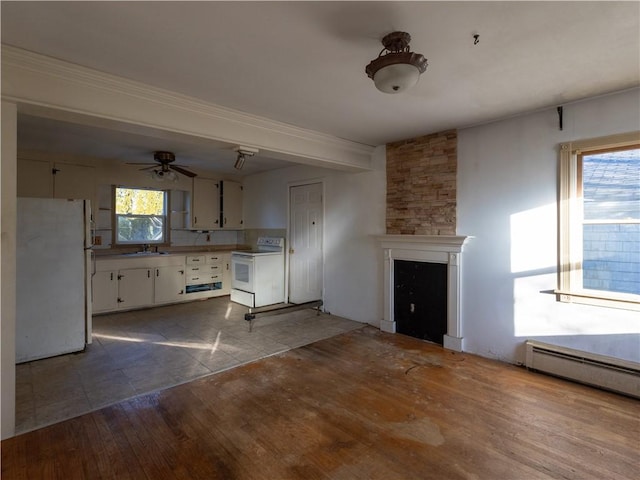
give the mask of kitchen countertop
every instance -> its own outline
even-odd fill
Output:
[[[159,247],[159,252],[140,252],[138,248],[100,249],[93,249],[96,258],[130,258],[163,257],[179,255],[186,255],[194,253],[204,253],[227,252],[241,250],[249,250],[252,248],[247,245],[217,245],[215,246],[191,246],[169,247]]]

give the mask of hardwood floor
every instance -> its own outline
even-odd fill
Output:
[[[139,397],[2,442],[2,479],[11,479],[371,479],[636,479],[640,464],[640,401],[553,378],[471,355],[455,353],[406,336],[385,334],[371,327],[366,327],[163,391]]]

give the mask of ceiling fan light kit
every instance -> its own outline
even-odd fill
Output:
[[[154,154],[154,159],[159,165],[155,165],[143,168],[140,170],[150,170],[148,174],[158,182],[167,181],[177,182],[179,177],[176,172],[191,178],[192,178],[198,175],[178,165],[169,165],[176,160],[174,153],[166,151],[156,151]],[[148,163],[128,163],[131,165],[148,165]]]
[[[366,67],[366,73],[374,82],[377,89],[385,93],[401,93],[415,85],[421,74],[427,69],[427,59],[421,54],[411,52],[409,48],[411,37],[407,32],[395,32],[387,34],[382,40],[383,48],[378,57],[370,62]]]
[[[152,169],[149,173],[151,177],[155,180],[159,182],[167,181],[178,182],[178,175],[174,172],[170,170],[156,169]]]

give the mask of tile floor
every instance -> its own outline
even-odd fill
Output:
[[[363,327],[363,324],[308,309],[281,315],[261,317],[254,321],[251,333],[244,318],[247,308],[230,302],[228,296],[207,300],[137,311],[97,316],[93,318],[93,343],[83,352],[21,364],[16,366],[16,433],[22,433],[70,418],[137,395],[172,386],[355,329]]]

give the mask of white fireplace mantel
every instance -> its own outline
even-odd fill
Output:
[[[461,279],[463,247],[466,241],[473,237],[463,236],[431,235],[375,235],[383,250],[384,268],[384,315],[380,329],[394,334],[397,326],[394,317],[394,260],[400,260],[448,264],[447,304],[447,332],[444,336],[443,346],[454,351],[463,351],[461,304]]]

